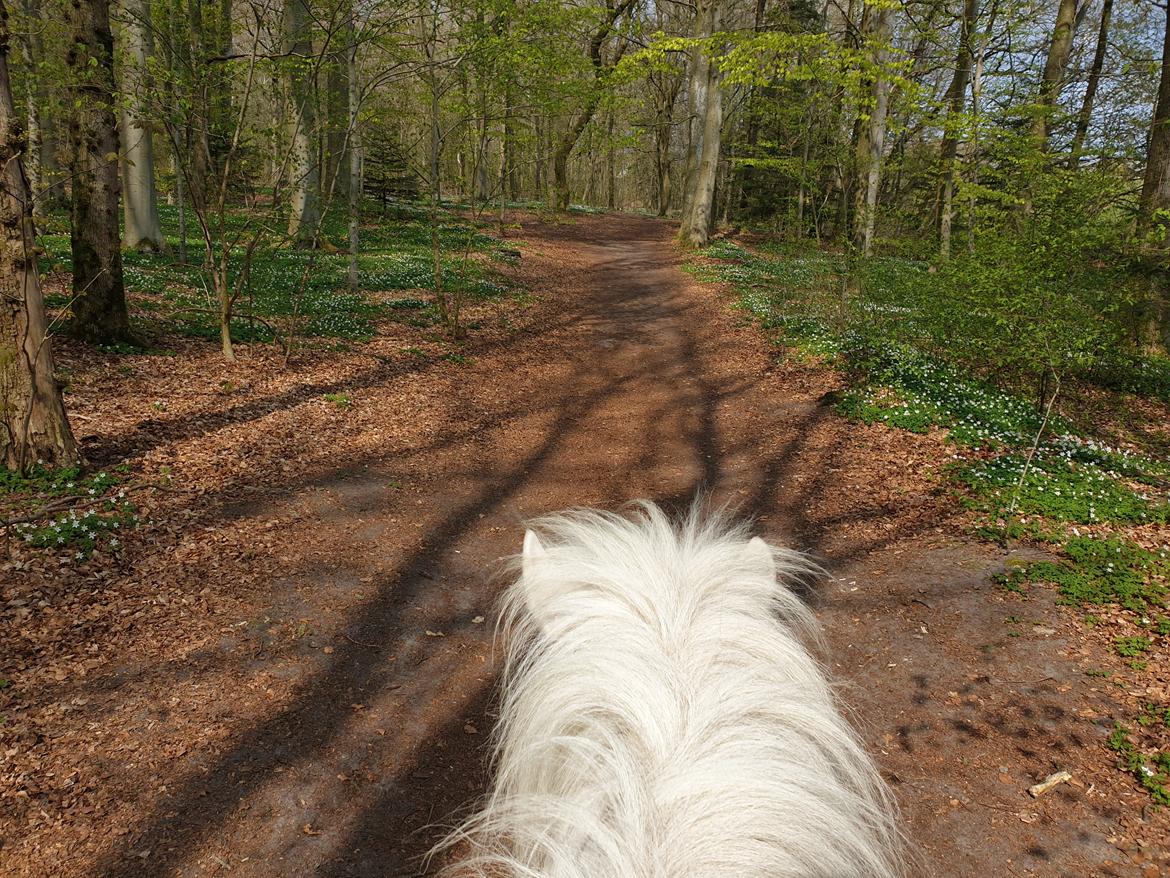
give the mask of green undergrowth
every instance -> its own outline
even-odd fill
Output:
[[[118,535],[121,530],[138,527],[139,517],[133,503],[121,494],[77,508],[43,522],[18,523],[12,526],[15,534],[31,546],[62,552],[72,551],[75,560],[84,560],[100,547],[117,553],[122,545]]]
[[[970,307],[974,314],[937,312],[946,292],[923,264],[897,259],[858,261],[843,256],[776,245],[746,249],[725,240],[707,247],[689,269],[701,280],[730,284],[739,296],[735,305],[763,329],[786,355],[825,362],[837,369],[848,382],[837,403],[838,412],[859,422],[881,424],[918,433],[943,430],[953,458],[944,473],[965,504],[982,514],[978,534],[993,540],[1021,539],[1044,544],[1054,557],[1015,566],[998,580],[1005,589],[1024,594],[1031,583],[1050,583],[1062,603],[1078,607],[1117,606],[1142,633],[1117,637],[1113,649],[1135,672],[1145,668],[1148,655],[1169,648],[1170,549],[1150,550],[1120,536],[1115,529],[1170,522],[1170,461],[1115,448],[1086,435],[1059,414],[1039,411],[1033,385],[1023,378],[1020,353],[1010,350],[1012,333],[1021,332],[1020,347],[1034,327],[1002,317],[1003,348],[982,359],[979,334],[989,332],[991,305]],[[1170,400],[1170,359],[1132,356],[1100,356],[1099,338],[1069,331],[1068,362],[1089,363],[1079,376],[1105,387]],[[1159,803],[1165,803],[1170,756],[1141,752],[1122,732],[1110,739],[1126,767]]]
[[[1136,745],[1128,728],[1122,724],[1116,723],[1108,739],[1108,747],[1118,755],[1121,767],[1132,775],[1138,783],[1146,789],[1155,803],[1161,805],[1170,805],[1170,751],[1146,751]]]
[[[373,218],[361,229],[357,292],[348,291],[348,257],[344,252],[346,234],[342,216],[330,216],[322,226],[323,248],[317,251],[292,248],[277,240],[256,249],[234,310],[233,337],[241,341],[271,341],[278,334],[360,341],[372,337],[377,323],[385,319],[420,326],[435,326],[440,318],[427,293],[434,283],[432,228],[428,211],[402,204],[384,217]],[[161,209],[169,253],[124,253],[124,277],[134,319],[145,336],[171,333],[196,337],[219,338],[213,282],[202,264],[203,252],[189,216],[188,264],[179,264],[178,215],[174,207]],[[442,211],[438,223],[443,289],[464,294],[469,301],[489,300],[505,295],[509,289],[493,264],[514,261],[514,250],[464,218]],[[42,271],[68,272],[71,267],[68,229],[49,220],[48,231],[40,236]],[[69,296],[58,294],[46,297],[50,307],[67,308]],[[242,244],[233,251],[234,272],[241,271],[245,262]],[[242,214],[231,217],[231,223],[243,229],[246,219]],[[233,273],[230,281],[234,286],[240,275]]]
[[[54,469],[47,468],[38,462],[23,474],[9,469],[0,469],[0,498],[7,499],[18,497],[47,499],[73,496],[80,497],[101,495],[118,482],[119,476],[105,470],[86,475],[77,467]]]
[[[84,475],[77,467],[50,470],[37,463],[24,475],[0,469],[0,506],[14,522],[10,525],[12,533],[26,544],[84,561],[98,548],[116,552],[121,549],[120,532],[137,526],[140,522],[136,508],[121,484],[125,472],[104,470]]]
[[[1079,606],[1116,604],[1137,614],[1147,614],[1165,606],[1170,578],[1170,562],[1165,551],[1153,552],[1119,539],[1102,539],[1082,536],[1069,538],[1062,546],[1064,559],[1036,561],[1014,569],[1004,577],[1004,585],[1017,589],[1030,582],[1045,581],[1055,585],[1062,603]]]
[[[1169,463],[1109,447],[1079,434],[1070,423],[1055,413],[1046,419],[1031,400],[907,340],[929,334],[913,327],[928,321],[911,278],[925,269],[904,260],[876,260],[852,267],[845,257],[776,246],[761,255],[724,240],[703,250],[704,261],[692,264],[697,277],[731,284],[739,294],[737,305],[786,348],[827,360],[850,378],[837,406],[842,414],[865,423],[881,423],[919,433],[941,428],[958,451],[950,475],[972,504],[996,520],[1036,515],[1056,523],[1165,523],[1170,513],[1164,494],[1170,479]],[[850,269],[865,275],[859,292],[847,279]],[[900,299],[899,289],[911,290]]]

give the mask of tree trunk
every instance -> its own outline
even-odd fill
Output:
[[[699,45],[691,48],[687,65],[686,161],[684,166],[681,213],[683,226],[680,230],[680,237],[685,237],[688,231],[690,200],[695,188],[695,179],[701,161],[702,147],[703,115],[706,104],[706,89],[709,83],[708,71],[710,60]],[[716,2],[709,0],[697,6],[692,36],[698,39],[709,37],[713,31],[713,16],[716,12]]]
[[[514,93],[510,80],[506,87],[504,98],[503,142],[501,152],[501,173],[503,184],[502,189],[513,202],[518,201],[520,196],[520,183],[516,165],[516,146],[515,119],[513,109]]]
[[[1140,198],[1137,225],[1138,234],[1143,236],[1156,232],[1155,244],[1162,252],[1170,248],[1170,217],[1161,212],[1170,211],[1170,7],[1167,6],[1159,87],[1152,120],[1143,187]],[[1138,308],[1139,340],[1146,348],[1155,349],[1162,345],[1162,329],[1165,325],[1167,306],[1159,283],[1152,283],[1147,300]]]
[[[701,80],[692,92],[697,102],[695,106],[701,125],[696,133],[698,142],[697,161],[685,196],[680,238],[685,244],[696,247],[705,245],[709,239],[714,217],[714,197],[719,164],[723,115],[721,82],[722,76],[718,67],[705,51],[693,66],[693,76]],[[697,14],[703,17],[699,26],[702,36],[709,36],[717,32],[720,26],[721,7],[717,1],[700,5]]]
[[[359,128],[360,92],[357,59],[357,38],[353,8],[351,3],[347,25],[348,46],[346,54],[348,137],[348,180],[346,188],[348,215],[348,243],[349,249],[348,272],[349,289],[356,292],[359,284],[358,259],[362,191],[361,178],[361,144]]]
[[[1113,4],[1113,0],[1103,0],[1098,38],[1082,104],[1077,120],[1075,133],[1070,152],[1069,167],[1074,170],[1078,167],[1090,123],[1096,96],[1098,90],[1108,46],[1108,38]]]
[[[535,115],[533,119],[534,144],[535,154],[533,162],[533,178],[534,195],[537,201],[544,200],[546,153],[544,148],[545,140],[545,126],[540,115]]]
[[[74,97],[71,124],[72,231],[73,287],[71,333],[94,344],[131,341],[123,278],[119,223],[118,139],[114,108],[113,42],[109,19],[109,0],[71,0],[71,44],[66,58],[74,74]]]
[[[579,138],[593,117],[600,100],[600,91],[612,66],[603,61],[603,45],[618,21],[634,4],[635,0],[621,0],[616,5],[608,9],[606,17],[591,37],[589,57],[594,71],[593,89],[580,113],[570,121],[557,144],[553,157],[553,182],[555,205],[558,210],[565,210],[569,207],[570,195],[568,176],[568,160]]]
[[[957,55],[955,72],[947,92],[947,116],[940,158],[941,194],[939,200],[939,222],[940,254],[943,259],[949,258],[951,250],[951,240],[954,210],[953,204],[956,181],[956,159],[959,141],[958,131],[964,107],[966,93],[973,70],[974,61],[972,38],[978,15],[978,0],[965,0]]]
[[[319,181],[317,155],[314,139],[316,134],[314,79],[312,66],[313,48],[310,33],[310,15],[309,0],[285,0],[284,25],[284,51],[289,57],[290,69],[288,83],[290,100],[288,129],[290,145],[290,180],[288,237],[301,246],[311,245],[315,238],[319,217]]]
[[[607,122],[607,143],[606,166],[606,205],[609,210],[616,210],[616,152],[614,142],[614,129],[615,125],[614,112],[612,108],[608,111]]]
[[[190,154],[186,159],[190,169],[189,180],[189,198],[196,209],[204,209],[210,197],[206,188],[213,175],[213,158],[212,131],[215,126],[212,94],[219,76],[219,70],[207,71],[199,66],[197,60],[208,56],[212,51],[209,47],[203,20],[203,8],[201,0],[187,0],[187,44],[175,47],[181,54],[180,69],[185,65],[192,78],[194,100],[188,118],[187,145]]]
[[[31,208],[31,195],[22,160],[25,148],[20,123],[14,107],[7,61],[9,49],[8,10],[0,0],[0,175],[4,184],[0,188],[0,335],[0,459],[6,468],[23,472],[36,463],[52,467],[80,465],[81,458],[65,414],[61,391],[56,381],[50,343],[46,335],[46,319],[37,270],[36,248]]]
[[[671,194],[671,146],[673,135],[674,108],[682,83],[682,77],[666,73],[663,78],[655,82],[655,94],[658,99],[655,118],[655,156],[656,206],[658,216],[663,217],[668,213]]]
[[[1141,234],[1149,231],[1157,211],[1170,209],[1170,10],[1168,8],[1164,31],[1161,71],[1158,94],[1152,118],[1143,187],[1139,202],[1138,225]],[[1162,242],[1164,246],[1170,243],[1169,237]]]
[[[1033,134],[1041,149],[1046,150],[1051,127],[1053,113],[1059,98],[1067,65],[1070,57],[1077,18],[1077,0],[1059,0],[1057,15],[1037,98],[1037,110],[1033,124]]]
[[[721,74],[706,50],[696,47],[691,59],[690,82],[688,88],[691,106],[688,169],[679,237],[682,242],[690,246],[704,246],[708,241],[713,220],[714,196],[721,142],[722,112]],[[718,0],[708,0],[697,7],[695,35],[699,38],[706,38],[717,32],[720,25],[721,8]]]
[[[38,73],[38,66],[45,58],[45,48],[42,34],[46,12],[36,0],[24,0],[23,10],[26,33],[21,39],[25,75],[28,122],[27,135],[27,169],[34,201],[34,212],[65,210],[68,206],[58,154],[59,134],[54,113],[54,95],[44,76]]]
[[[871,29],[872,57],[878,71],[873,79],[870,90],[872,104],[867,121],[862,124],[856,154],[858,171],[855,198],[853,242],[865,257],[872,254],[882,160],[884,149],[890,85],[889,78],[880,67],[886,63],[892,34],[893,14],[891,8],[872,9]]]
[[[155,181],[153,140],[147,110],[147,97],[150,87],[147,64],[153,50],[150,10],[150,0],[122,0],[121,7],[126,48],[120,116],[122,142],[124,146],[122,162],[123,196],[125,224],[125,245],[131,249],[161,252],[165,245],[158,209]]]
[[[348,204],[348,188],[350,179],[348,151],[350,147],[351,127],[349,123],[348,68],[349,42],[345,38],[349,26],[342,24],[343,35],[335,40],[346,44],[332,52],[329,61],[327,84],[328,101],[327,110],[327,130],[325,163],[324,192],[341,202]]]

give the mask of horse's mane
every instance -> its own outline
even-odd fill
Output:
[[[443,843],[467,852],[450,874],[499,878],[734,878],[805,876],[886,878],[903,874],[903,846],[891,797],[851,728],[839,713],[827,678],[802,644],[814,631],[813,616],[787,585],[813,569],[799,553],[771,548],[722,515],[693,512],[675,522],[653,504],[642,503],[628,516],[585,510],[540,519],[526,538],[518,578],[504,595],[500,630],[506,649],[492,791],[478,812]]]

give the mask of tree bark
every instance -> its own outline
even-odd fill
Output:
[[[150,88],[147,64],[153,50],[151,29],[150,0],[122,0],[122,23],[126,47],[123,75],[123,102],[120,109],[121,137],[124,146],[122,160],[123,200],[125,224],[124,245],[131,249],[161,252],[165,246],[159,215],[155,177],[153,139],[147,104],[147,95]]]
[[[1157,230],[1157,236],[1153,243],[1161,254],[1170,249],[1170,218],[1163,212],[1170,211],[1170,7],[1167,7],[1164,34],[1159,88],[1152,118],[1144,179],[1137,220],[1137,231],[1140,236],[1152,235]],[[1168,306],[1160,283],[1152,283],[1147,300],[1139,305],[1137,317],[1139,340],[1144,347],[1152,349],[1163,347],[1162,329],[1166,324]]]
[[[706,50],[697,46],[692,58],[689,91],[691,99],[691,141],[687,179],[679,239],[689,246],[704,246],[709,239],[713,218],[715,188],[721,144],[722,110],[721,73]],[[719,0],[708,0],[698,5],[695,34],[699,39],[708,38],[719,30],[721,9]]]
[[[1070,57],[1077,18],[1077,0],[1059,0],[1059,5],[1037,99],[1037,110],[1033,124],[1033,135],[1042,149],[1046,150],[1052,122],[1052,116],[1061,92],[1066,68]]]
[[[358,259],[362,190],[361,177],[361,143],[359,127],[360,93],[357,58],[357,40],[353,4],[350,4],[347,26],[348,45],[346,55],[348,138],[348,181],[346,185],[349,257],[348,264],[348,282],[350,290],[356,292],[359,284]]]
[[[671,145],[673,137],[674,108],[682,83],[682,75],[666,74],[659,76],[651,74],[657,100],[655,108],[655,154],[656,204],[658,216],[665,217],[669,209],[671,194]]]
[[[1139,232],[1144,233],[1150,229],[1156,212],[1170,209],[1170,8],[1168,8],[1164,31],[1162,58],[1159,88],[1152,118],[1143,187],[1139,203],[1138,224]],[[1162,243],[1170,244],[1170,238]]]
[[[331,53],[327,75],[328,113],[325,164],[325,184],[322,190],[342,203],[348,203],[350,138],[348,81],[349,77],[348,60],[350,45],[347,37],[349,26],[342,24],[343,36],[336,40],[344,45]]]
[[[520,187],[519,176],[516,166],[516,144],[515,119],[513,109],[514,93],[510,79],[506,86],[504,97],[503,142],[501,148],[501,167],[502,189],[512,201],[518,201],[520,194]]]
[[[119,147],[114,108],[113,42],[109,18],[109,0],[71,0],[71,44],[66,58],[74,74],[73,113],[70,126],[72,149],[71,159],[73,288],[71,333],[93,344],[132,341],[124,290],[119,222],[120,190],[118,168]]]
[[[14,106],[7,61],[9,50],[8,10],[0,0],[0,175],[3,181],[0,187],[0,389],[0,460],[7,469],[25,472],[33,463],[53,467],[80,465],[81,457],[66,417],[60,387],[56,381],[37,269],[31,195],[22,159],[26,147]]]
[[[858,172],[855,199],[853,242],[865,257],[872,254],[881,170],[885,139],[890,87],[889,77],[879,68],[887,61],[893,22],[893,10],[886,8],[872,9],[871,29],[872,57],[878,69],[870,88],[872,104],[867,121],[863,122],[856,152]]]
[[[1107,52],[1113,0],[1103,0],[1097,43],[1086,86],[1085,94],[1077,120],[1074,136],[1070,152],[1069,167],[1075,170],[1079,165],[1090,122]]]
[[[978,0],[965,0],[961,25],[955,72],[947,92],[947,115],[940,159],[941,193],[939,200],[939,222],[940,254],[943,259],[949,258],[951,251],[951,241],[954,210],[954,196],[956,181],[956,159],[959,142],[957,129],[964,109],[966,92],[973,72],[974,60],[972,38],[978,15]]]
[[[301,246],[311,245],[315,239],[319,217],[319,172],[314,138],[316,134],[314,79],[312,67],[313,49],[310,33],[310,15],[309,0],[285,0],[283,50],[289,57],[288,85],[290,100],[288,129],[290,156],[290,176],[288,237]]]
[[[37,0],[24,0],[23,10],[26,32],[21,40],[25,74],[28,122],[27,135],[27,160],[26,167],[34,200],[34,215],[43,211],[66,210],[68,205],[59,158],[59,133],[54,109],[56,105],[54,91],[37,67],[45,58],[45,48],[42,34],[45,11]]]

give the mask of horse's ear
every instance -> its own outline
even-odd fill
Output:
[[[764,540],[757,536],[750,539],[747,545],[747,550],[750,557],[759,564],[773,579],[777,574],[776,564],[773,550]]]
[[[557,593],[556,582],[550,582],[550,577],[538,575],[541,562],[548,552],[535,532],[531,530],[526,530],[521,555],[521,575],[519,587],[523,589],[523,595],[526,608],[541,629],[547,620],[549,602]]]
[[[529,572],[530,567],[535,560],[541,557],[545,554],[545,549],[536,533],[531,530],[526,530],[523,542],[522,555],[522,567],[525,572]]]

